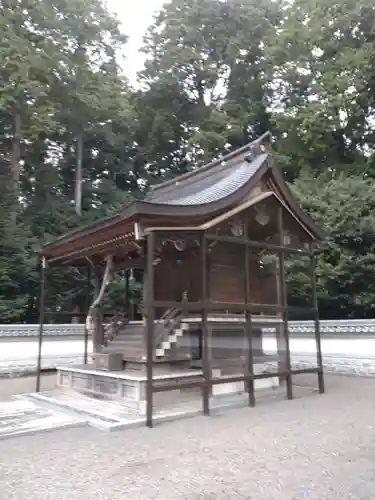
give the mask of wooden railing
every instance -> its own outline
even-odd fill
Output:
[[[157,347],[169,334],[173,332],[175,328],[177,328],[181,321],[182,317],[182,310],[180,309],[171,308],[166,310],[162,317],[160,318],[160,322],[156,324],[155,333],[155,347]]]
[[[110,318],[103,327],[103,345],[106,346],[118,335],[120,329],[128,324],[128,315],[123,312],[118,312]]]

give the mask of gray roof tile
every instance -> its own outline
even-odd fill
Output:
[[[214,202],[224,198],[232,194],[246,184],[264,163],[269,155],[260,153],[252,162],[245,161],[243,154],[236,161],[232,161],[227,165],[226,163],[215,165],[212,169],[205,171],[204,176],[200,175],[199,169],[188,179],[179,182],[177,178],[175,183],[164,189],[157,190],[150,193],[145,201],[157,204],[163,204],[185,206],[190,205],[199,205]]]

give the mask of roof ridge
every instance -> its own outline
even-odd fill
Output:
[[[223,162],[228,161],[234,157],[244,152],[251,147],[252,147],[266,138],[272,134],[268,130],[256,139],[239,148],[216,159],[196,169],[183,174],[176,177],[150,187],[150,191],[154,192],[162,188],[168,187],[177,182],[187,179],[193,175],[198,172],[203,172]]]

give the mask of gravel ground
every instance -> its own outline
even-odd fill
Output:
[[[243,499],[266,500],[317,500],[374,499],[375,493],[375,380],[360,378],[331,376],[326,378],[328,392],[324,395],[312,394],[290,401],[267,401],[252,409],[228,410],[218,416],[198,417],[166,423],[151,429],[141,428],[106,434],[90,428],[64,430],[9,440],[0,442],[0,500],[118,500]]]

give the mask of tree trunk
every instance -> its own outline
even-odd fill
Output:
[[[100,282],[98,279],[94,300],[89,309],[86,318],[86,326],[88,330],[93,332],[93,348],[94,352],[98,352],[102,343],[102,339],[99,338],[100,334],[98,324],[98,309],[103,298],[105,290],[107,286],[110,281],[110,277],[112,268],[113,260],[113,256],[108,256],[104,273],[103,278],[99,287]]]
[[[17,213],[17,209],[19,202],[20,185],[21,169],[21,116],[19,112],[14,112],[13,117],[13,133],[12,148],[11,171],[11,181],[12,185],[11,188],[13,192],[14,202],[14,207],[10,216],[12,223],[16,222]]]
[[[77,315],[74,315],[72,316],[71,321],[72,324],[76,324],[80,323],[80,317],[79,313],[82,311],[80,311],[80,307],[79,305],[75,305],[73,312],[73,313]]]
[[[82,132],[77,136],[76,155],[76,159],[75,182],[75,192],[74,196],[75,200],[75,209],[78,216],[82,216],[82,171],[83,149],[83,134]]]

